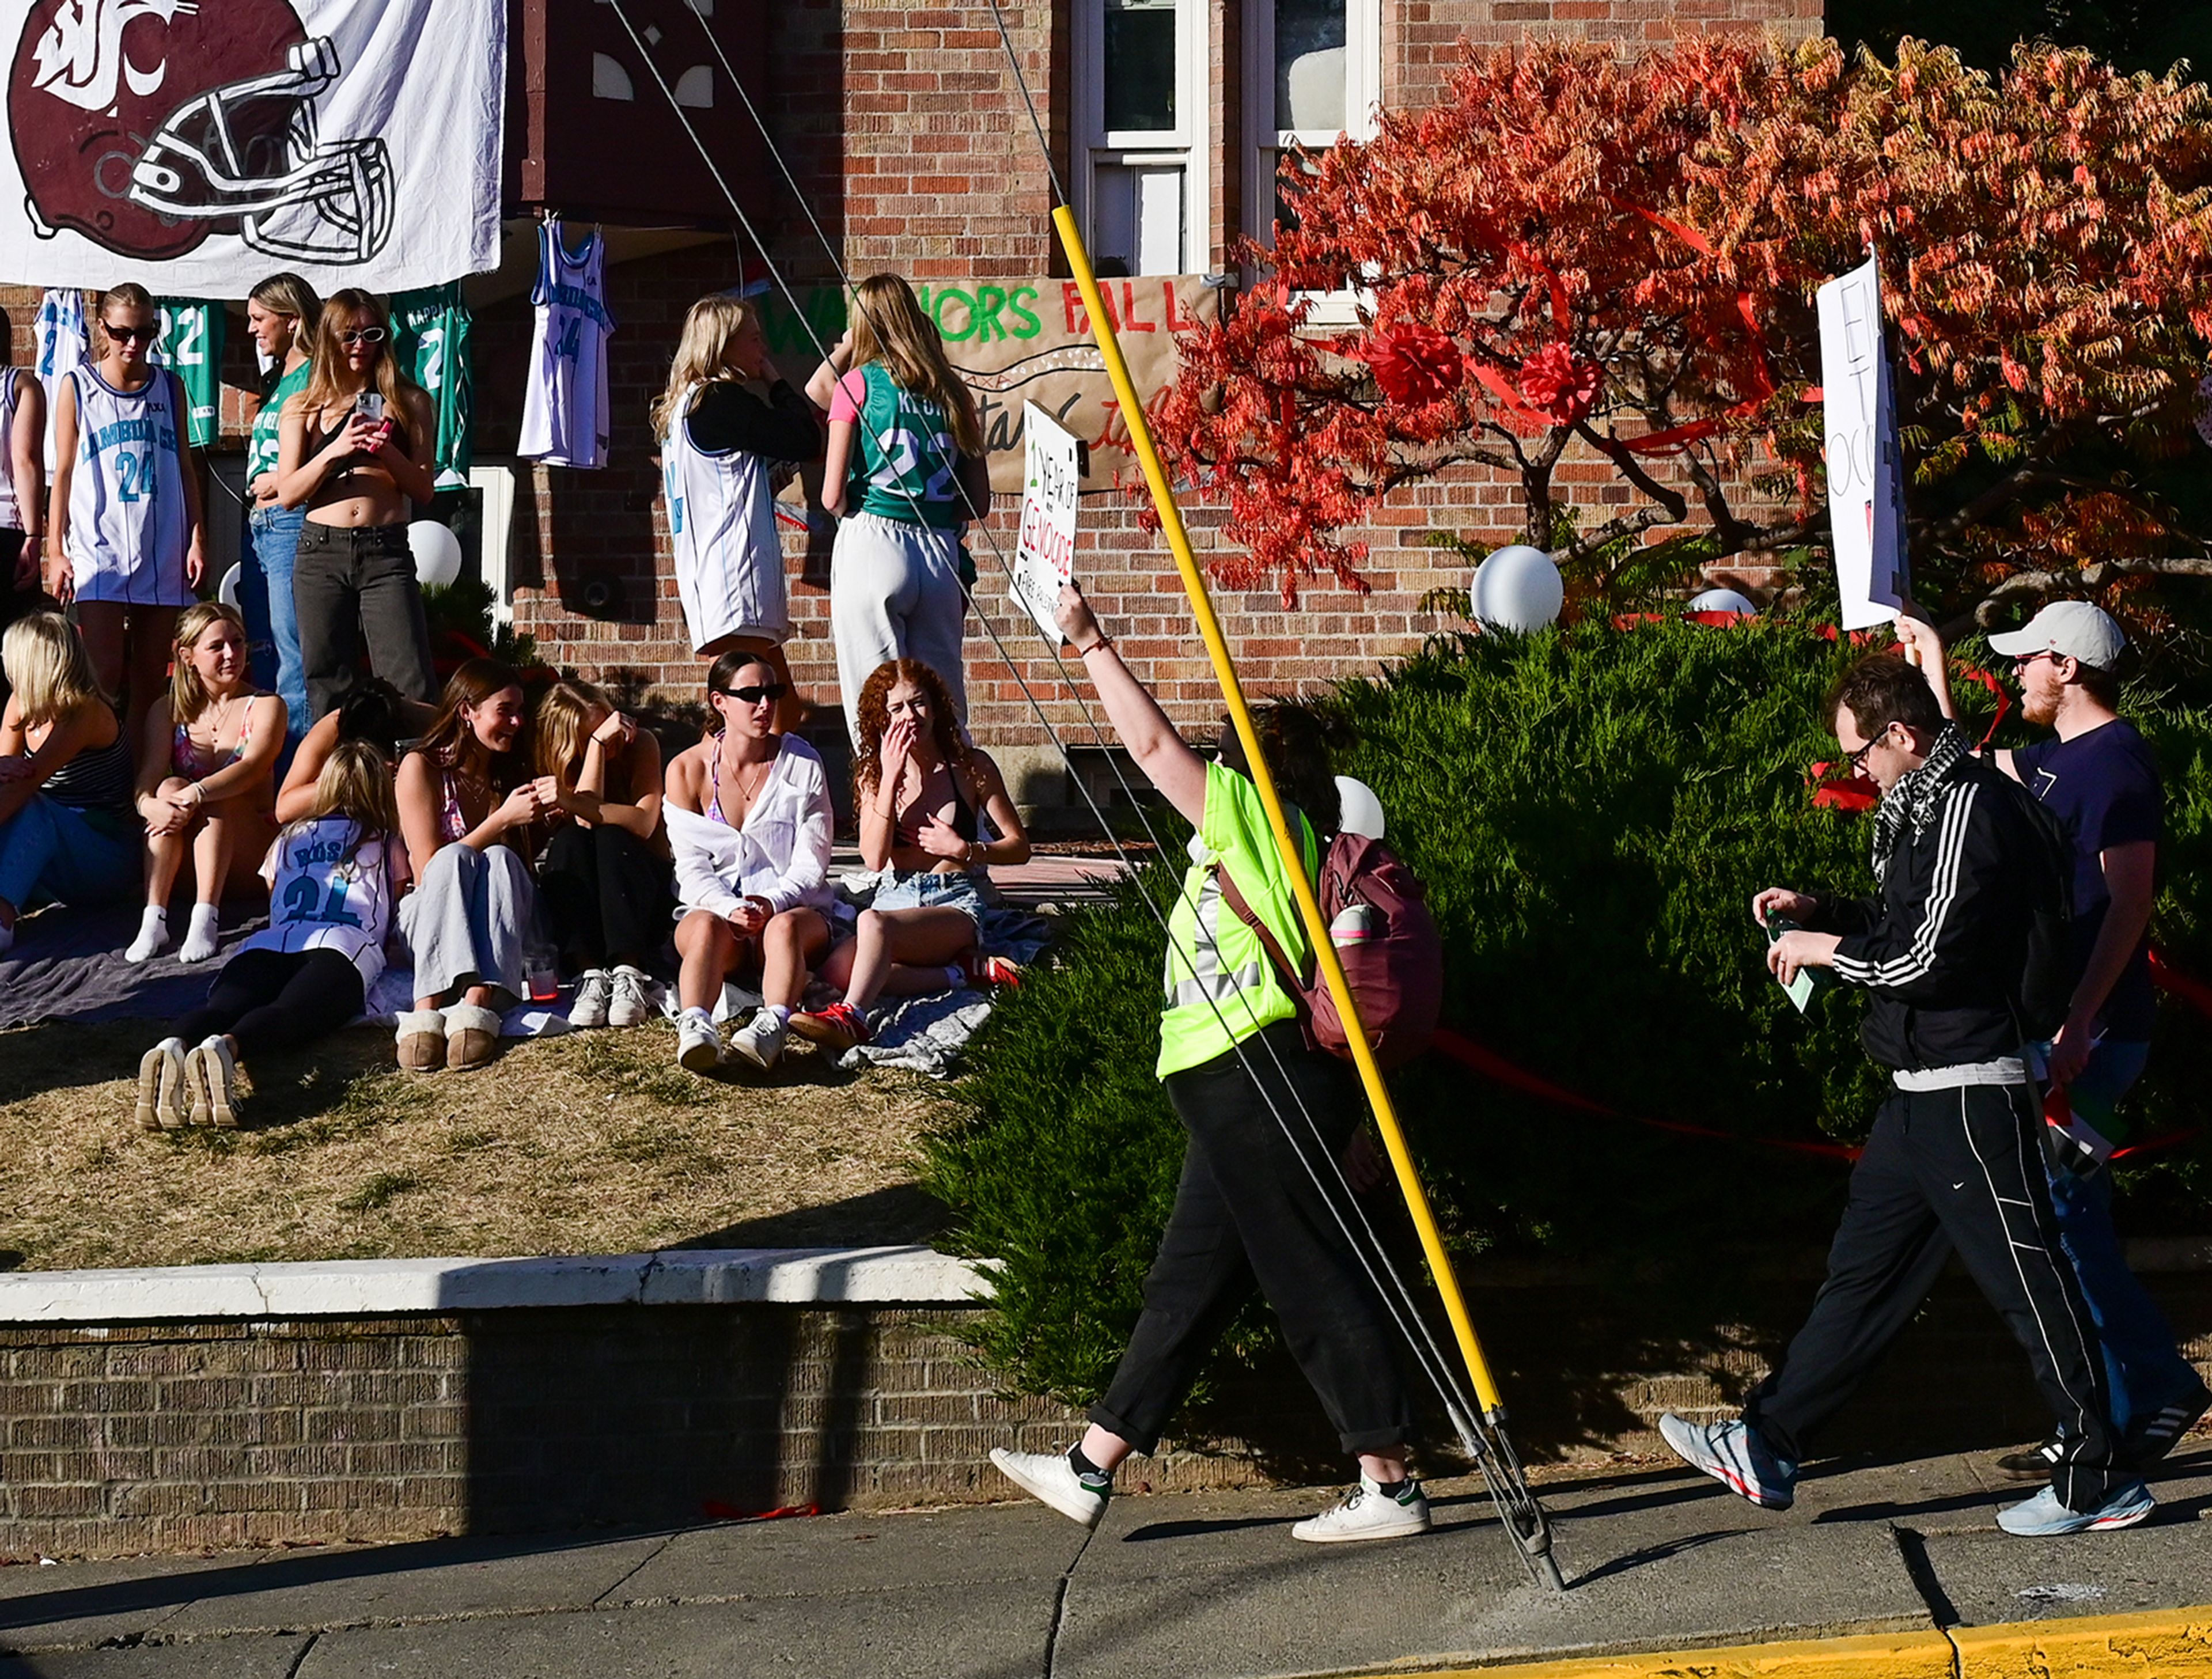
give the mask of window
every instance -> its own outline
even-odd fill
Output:
[[[1205,0],[1078,0],[1073,64],[1078,139],[1073,190],[1094,265],[1105,275],[1169,275],[1201,271],[1206,254],[1206,18]]]
[[[1326,150],[1346,137],[1360,141],[1373,137],[1381,95],[1381,0],[1255,0],[1246,14],[1248,37],[1246,105],[1250,139],[1247,152],[1249,230],[1261,243],[1272,245],[1277,221],[1288,218],[1278,189],[1279,164],[1291,149]],[[1316,325],[1341,325],[1352,322],[1352,292],[1323,295],[1311,317]]]

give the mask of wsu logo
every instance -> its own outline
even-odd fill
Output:
[[[187,255],[211,234],[228,234],[273,258],[338,265],[365,262],[386,245],[392,226],[392,186],[388,149],[381,137],[321,139],[315,104],[343,72],[331,40],[309,35],[290,0],[36,0],[16,46],[7,90],[9,125],[34,228],[46,237],[66,228],[125,256],[157,262]]]

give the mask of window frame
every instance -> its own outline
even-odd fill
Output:
[[[1104,0],[1075,0],[1072,19],[1070,58],[1073,146],[1071,189],[1076,216],[1087,244],[1096,241],[1099,195],[1097,172],[1102,167],[1179,167],[1183,171],[1181,250],[1176,274],[1205,272],[1210,247],[1211,202],[1209,67],[1211,26],[1209,0],[1172,0],[1176,18],[1176,127],[1169,130],[1109,131],[1104,127]]]

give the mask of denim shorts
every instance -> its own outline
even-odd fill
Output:
[[[899,873],[878,887],[869,907],[879,910],[945,908],[960,910],[980,926],[986,908],[972,877],[964,873],[945,873],[929,870]]]

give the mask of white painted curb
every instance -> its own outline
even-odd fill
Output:
[[[739,1304],[924,1305],[970,1305],[989,1294],[988,1268],[914,1245],[843,1249],[684,1250],[622,1256],[493,1259],[448,1258],[322,1262],[0,1274],[0,1323],[130,1323],[244,1317],[282,1318],[551,1307]]]

